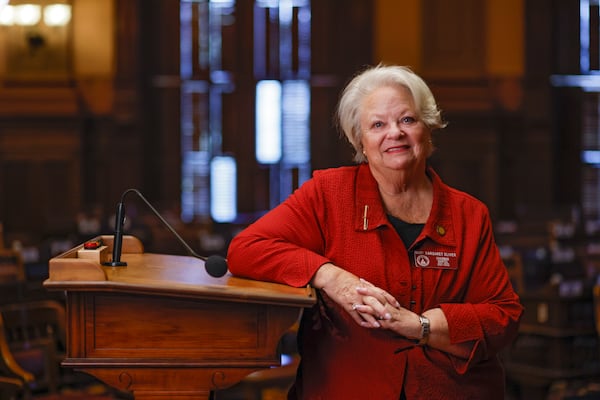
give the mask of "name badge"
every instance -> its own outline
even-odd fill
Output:
[[[427,268],[448,269],[458,269],[457,255],[455,251],[441,250],[434,250],[415,250],[413,253],[415,267]]]

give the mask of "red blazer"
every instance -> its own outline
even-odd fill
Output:
[[[452,343],[473,342],[470,358],[465,360],[426,346],[421,347],[388,331],[368,329],[358,326],[345,311],[320,292],[317,305],[303,313],[299,334],[299,348],[302,359],[289,399],[398,399],[403,387],[408,399],[504,399],[504,374],[497,355],[515,336],[523,309],[513,289],[495,243],[488,210],[481,202],[469,195],[445,185],[431,168],[427,172],[433,183],[434,197],[431,213],[421,234],[408,251],[386,216],[375,181],[367,164],[319,171],[284,202],[235,237],[229,247],[228,258],[229,269],[234,274],[255,279],[283,283],[298,287],[307,285],[318,268],[325,263],[331,262],[387,290],[405,307],[419,313],[434,307],[441,307],[448,321]]]

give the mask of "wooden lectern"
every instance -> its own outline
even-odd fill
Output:
[[[221,278],[213,278],[206,273],[203,261],[192,257],[144,253],[143,246],[134,236],[124,236],[122,260],[128,263],[126,267],[103,266],[79,246],[49,261],[49,278],[43,283],[47,289],[65,291],[67,315],[67,351],[63,366],[87,373],[120,390],[131,392],[137,400],[209,399],[211,390],[223,389],[236,383],[253,371],[280,365],[278,343],[283,334],[297,321],[303,308],[312,306],[315,302],[314,290],[237,278],[228,274]],[[113,236],[100,236],[108,250],[112,252]]]

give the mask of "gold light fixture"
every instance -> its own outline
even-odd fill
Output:
[[[71,0],[10,0],[10,4],[0,5],[0,27],[3,31],[2,39],[6,50],[5,69],[8,79],[23,80],[61,80],[68,76],[70,69],[70,60],[69,44],[71,33],[72,9]],[[0,0],[1,3],[8,0]]]
[[[0,25],[11,26],[11,25],[28,26],[37,26],[42,20],[45,26],[65,26],[71,21],[71,5],[60,3],[47,5],[43,7],[38,4],[24,4],[12,5],[2,4],[1,2],[7,3],[7,0],[0,0]]]
[[[45,7],[43,15],[44,23],[48,26],[63,26],[68,24],[71,18],[71,6],[66,4],[52,4]]]
[[[28,26],[34,26],[38,24],[41,18],[41,6],[36,4],[20,4],[22,5],[9,6],[7,7],[11,7],[15,10],[13,14],[14,18],[13,22],[15,25]]]
[[[6,0],[0,0],[1,1],[5,1],[4,3],[0,4],[0,25],[4,25],[7,26],[13,25],[14,17],[14,8],[11,6],[7,5],[8,1]]]

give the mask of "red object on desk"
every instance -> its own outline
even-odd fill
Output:
[[[92,240],[85,242],[83,246],[85,250],[86,249],[91,250],[99,248],[102,244],[102,240],[100,239],[95,239],[97,240]]]

